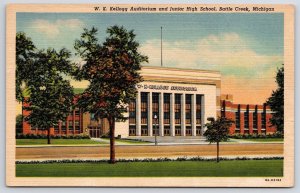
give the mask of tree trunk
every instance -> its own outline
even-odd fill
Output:
[[[217,162],[219,162],[219,142],[217,142]]]
[[[115,156],[115,119],[114,117],[110,117],[109,120],[110,136],[110,159],[109,163],[113,164],[116,163]]]
[[[50,139],[50,128],[48,128],[47,136],[48,140],[48,142],[46,143],[51,144]]]

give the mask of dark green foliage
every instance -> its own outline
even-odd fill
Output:
[[[86,135],[83,134],[79,135],[51,135],[51,139],[90,139],[89,135]],[[16,135],[16,139],[47,139],[47,135],[35,134],[26,134],[20,133]]]
[[[86,111],[95,113],[95,118],[109,118],[113,117],[116,119],[123,120],[127,118],[123,115],[127,110],[127,106],[130,101],[131,100],[135,99],[136,91],[135,85],[141,81],[141,78],[138,72],[141,68],[140,64],[147,61],[148,58],[138,53],[138,48],[139,44],[134,40],[135,35],[132,31],[128,31],[122,27],[114,26],[107,29],[108,36],[103,44],[99,43],[96,37],[97,33],[97,29],[92,27],[91,31],[85,28],[80,40],[76,40],[75,44],[75,48],[80,56],[85,62],[81,69],[78,69],[77,78],[88,80],[90,83],[89,87],[85,90],[78,102],[79,105]]]
[[[28,79],[30,79],[32,70],[32,66],[34,59],[36,48],[31,39],[31,38],[27,37],[25,33],[23,32],[18,32],[16,36],[16,97],[17,101],[22,102],[23,96],[23,92],[24,88],[22,88],[22,84],[26,84]]]
[[[283,133],[284,131],[284,68],[282,65],[282,67],[278,69],[276,77],[276,82],[278,86],[278,88],[274,91],[272,91],[272,95],[268,98],[267,102],[267,106],[268,104],[273,112],[274,112],[272,117],[270,120],[271,125],[276,126],[277,130]]]
[[[204,135],[210,143],[217,143],[217,162],[219,162],[219,143],[222,141],[227,141],[228,137],[228,133],[230,126],[235,122],[225,117],[218,117],[217,121],[213,118],[208,118],[208,122],[209,121],[211,122],[204,125],[208,128],[207,129],[204,134]]]
[[[23,123],[23,116],[20,114],[16,116],[16,134],[21,133],[22,133]]]
[[[115,122],[117,120],[125,121],[128,118],[123,115],[127,112],[128,103],[132,100],[134,100],[137,92],[136,88],[136,84],[142,80],[138,72],[141,68],[140,64],[149,61],[147,57],[140,54],[138,51],[139,44],[135,40],[135,35],[132,30],[128,32],[124,27],[112,26],[107,29],[108,36],[103,44],[99,43],[96,37],[97,33],[97,29],[93,27],[91,30],[85,29],[81,36],[81,38],[75,42],[75,48],[78,55],[82,58],[85,63],[76,73],[79,80],[88,80],[90,83],[87,89],[80,95],[77,105],[85,111],[94,113],[96,119],[100,119],[107,118],[109,123],[110,130],[111,162],[115,162],[114,144]]]
[[[180,157],[173,159],[165,157],[166,158],[157,158],[131,159],[118,159],[118,162],[162,162],[181,161],[214,161],[217,160],[213,158],[197,157],[189,157],[191,158],[184,157]],[[63,160],[52,160],[32,161],[17,161],[14,163],[19,164],[43,164],[62,163],[104,163],[108,161],[104,159],[97,160],[93,159],[94,160],[83,160],[77,159],[79,160],[71,159],[65,159]],[[229,158],[223,157],[219,159],[222,160],[228,160],[226,161],[235,160],[282,160],[285,158],[281,157],[255,157],[251,158],[249,157],[245,157]]]
[[[16,46],[17,50],[17,83],[20,84],[25,83],[26,89],[30,96],[25,98],[21,96],[24,102],[29,105],[22,108],[30,112],[30,114],[23,118],[34,128],[48,130],[48,143],[50,143],[50,128],[56,126],[60,120],[62,120],[69,114],[73,101],[73,89],[66,77],[74,72],[75,66],[69,60],[71,55],[69,51],[65,49],[58,51],[50,48],[46,50],[38,50],[22,31],[17,34],[17,42]],[[17,100],[19,100],[18,96],[21,94],[17,94]],[[31,54],[27,54],[28,51]]]
[[[240,139],[261,139],[276,138],[284,138],[284,136],[282,132],[276,132],[276,133],[265,135],[267,134],[251,134],[253,135],[247,134],[248,135],[244,134],[236,134],[228,136],[231,138]]]
[[[207,120],[211,122],[204,125],[208,128],[207,129],[204,134],[204,135],[210,143],[214,143],[223,141],[227,141],[228,137],[228,132],[230,127],[234,122],[231,120],[225,117],[219,117],[216,121],[214,118],[210,118]]]

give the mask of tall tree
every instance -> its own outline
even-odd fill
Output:
[[[273,112],[272,117],[270,120],[270,122],[272,126],[276,126],[277,130],[283,133],[284,131],[284,66],[283,66],[277,70],[276,81],[278,88],[274,91],[272,91],[272,95],[268,98],[267,103],[270,107]]]
[[[204,133],[204,135],[210,143],[216,143],[217,145],[217,162],[219,162],[219,143],[222,141],[227,141],[228,139],[228,132],[230,127],[233,123],[233,121],[232,120],[225,117],[218,117],[217,121],[213,118],[208,118],[209,123],[208,123],[204,125],[208,128],[207,129]]]
[[[70,52],[65,49],[58,51],[50,48],[46,50],[38,50],[34,45],[29,37],[26,37],[26,34],[18,31],[16,39],[16,62],[17,66],[16,73],[16,99],[20,101],[21,100],[29,105],[23,107],[25,110],[30,111],[30,114],[24,118],[32,127],[47,130],[48,140],[48,144],[50,144],[50,128],[56,126],[60,120],[62,120],[69,114],[73,101],[73,89],[70,84],[69,80],[67,80],[67,75],[71,75],[75,68],[75,67],[69,60],[70,56]],[[21,86],[24,83],[29,97],[24,98]]]
[[[77,71],[78,79],[84,79],[89,81],[90,83],[88,87],[83,93],[79,99],[78,104],[84,111],[88,111],[94,113],[96,119],[107,119],[109,123],[110,143],[110,163],[115,163],[115,120],[123,121],[127,119],[124,115],[127,111],[128,105],[130,101],[135,99],[137,91],[136,88],[136,84],[142,80],[138,71],[141,69],[140,63],[148,62],[148,58],[138,52],[139,45],[135,38],[134,30],[128,31],[123,27],[113,26],[107,29],[108,36],[103,44],[99,44],[97,37],[97,29],[93,27],[91,30],[85,29],[81,36],[81,39],[75,41],[75,49],[85,63],[80,70]]]
[[[22,102],[24,96],[23,95],[25,87],[27,83],[31,76],[32,68],[32,62],[33,64],[36,48],[29,36],[28,38],[24,32],[17,32],[16,37],[16,99],[17,101]]]

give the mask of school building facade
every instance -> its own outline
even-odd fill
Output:
[[[205,123],[207,123],[207,118],[212,117],[224,116],[236,121],[230,129],[229,133],[252,134],[256,133],[259,134],[263,133],[267,134],[276,132],[276,128],[269,125],[269,123],[272,113],[269,107],[264,105],[234,104],[232,96],[228,95],[221,95],[221,74],[217,71],[186,69],[161,67],[142,67],[140,73],[144,80],[136,86],[138,91],[136,99],[129,104],[128,108],[128,112],[125,116],[130,117],[124,122],[116,122],[116,136],[120,136],[124,138],[131,136],[202,136],[205,130]],[[68,115],[66,119],[59,122],[57,127],[51,128],[51,134],[56,135],[66,135],[87,134],[93,137],[99,137],[108,132],[108,124],[107,120],[96,121],[91,113],[84,113],[79,109],[75,109]],[[43,131],[36,128],[32,128],[27,122],[23,122],[23,133],[46,134],[47,131]],[[30,113],[23,110],[23,115]]]

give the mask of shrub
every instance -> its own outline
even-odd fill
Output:
[[[51,135],[51,138],[54,139],[90,139],[89,135],[83,134],[79,134],[77,135]],[[46,139],[47,137],[47,135],[41,134],[16,134],[16,139]]]
[[[243,134],[245,135],[237,134],[229,135],[230,138],[239,139],[255,139],[259,138],[263,139],[268,138],[284,138],[284,134],[281,132],[275,132],[277,133],[269,134],[255,134],[257,133],[253,134]]]
[[[209,158],[201,157],[197,156],[199,157],[193,157],[189,158],[185,157],[171,158],[152,158],[136,159],[138,158],[130,159],[119,159],[116,161],[121,162],[161,162],[182,161],[214,161],[217,159],[215,158]],[[42,164],[61,163],[100,163],[107,162],[109,161],[104,159],[94,160],[83,160],[77,159],[79,160],[69,159],[65,159],[63,160],[46,160],[38,161],[40,160],[24,161],[17,161],[14,163],[19,164]],[[256,157],[252,158],[248,157],[238,157],[234,158],[220,157],[220,160],[226,161],[235,160],[282,160],[285,158],[281,157]]]

